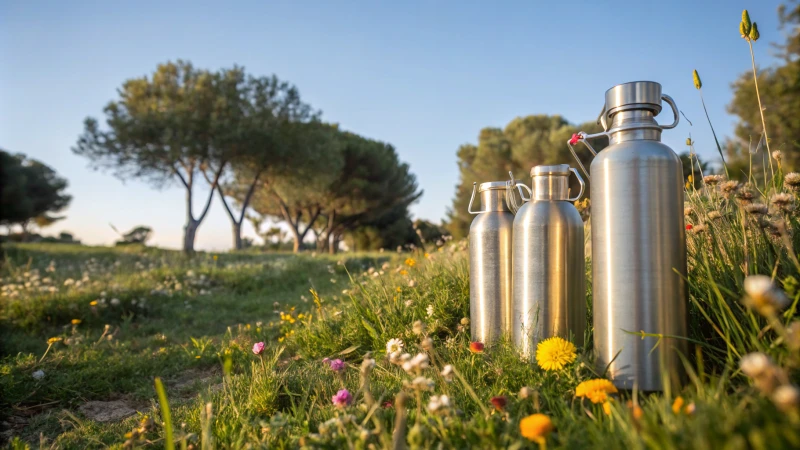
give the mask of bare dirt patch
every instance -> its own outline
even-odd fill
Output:
[[[118,400],[112,401],[90,401],[82,405],[78,408],[80,412],[88,418],[98,422],[112,422],[121,420],[130,416],[134,415],[137,411],[124,401]]]

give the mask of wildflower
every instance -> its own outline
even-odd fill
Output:
[[[692,214],[693,212],[693,208],[690,206],[685,206],[684,211],[684,216],[688,216]]]
[[[755,309],[760,313],[764,315],[770,315],[788,306],[789,300],[785,293],[780,289],[774,285],[770,277],[765,275],[750,275],[745,278],[744,285],[746,296],[744,300],[745,304]]]
[[[708,213],[708,218],[712,220],[717,220],[722,218],[722,214],[718,211],[712,211]]]
[[[44,378],[45,374],[43,370],[38,370],[32,373],[32,377],[36,380],[42,380],[40,379]]]
[[[749,39],[754,42],[758,40],[760,38],[760,34],[758,31],[757,23],[753,21],[750,31],[749,35]]]
[[[410,257],[406,259],[404,263],[408,266],[410,267],[414,267],[416,265],[416,261],[412,258],[411,259]]]
[[[213,255],[213,260],[216,261],[218,260],[218,255]]]
[[[425,377],[418,376],[409,383],[405,382],[406,386],[416,390],[425,391],[432,391],[435,385],[433,381]]]
[[[743,39],[748,40],[750,35],[752,26],[751,23],[748,11],[745,9],[742,13],[742,19],[740,25],[740,34]]]
[[[89,303],[90,306],[97,306],[98,302],[99,301],[95,300]]]
[[[751,192],[748,185],[746,185],[738,191],[735,196],[738,201],[743,205],[747,205],[751,204],[754,197],[752,192]]]
[[[779,209],[787,212],[791,210],[791,206],[793,202],[794,198],[791,194],[783,193],[779,193],[774,195],[770,198],[770,202]]]
[[[604,379],[592,379],[580,383],[576,388],[575,397],[588,398],[591,402],[596,404],[605,402],[608,398],[608,394],[613,394],[618,392],[617,388],[608,380]]]
[[[411,307],[413,304],[413,300],[409,300],[411,299],[404,301],[404,305],[407,307]]]
[[[694,70],[693,71],[693,79],[694,85],[698,90],[702,88],[702,83],[698,73],[696,69]]]
[[[113,298],[110,300],[110,304],[113,306],[117,306],[120,305],[120,300],[117,298]]]
[[[784,187],[795,192],[800,191],[800,173],[792,172],[787,174],[784,178]]]
[[[387,262],[385,262],[382,266],[382,270],[389,270],[391,267],[391,265]],[[383,250],[382,248],[381,250]]]
[[[612,411],[611,406],[611,400],[607,401],[605,401],[602,405],[603,413],[609,416],[610,416]]]
[[[420,371],[429,367],[429,356],[425,353],[420,353],[411,359],[404,362],[402,367],[408,374],[412,374],[419,373]]]
[[[416,287],[417,283],[414,279],[410,280],[409,279],[408,286],[412,288]]]
[[[576,359],[576,347],[571,342],[559,337],[553,337],[538,343],[536,353],[537,364],[543,369],[547,371],[559,370]]]
[[[342,389],[337,392],[337,394],[332,397],[332,403],[338,408],[343,408],[350,405],[352,401],[352,396],[347,389]]]
[[[471,342],[469,348],[469,350],[473,353],[483,353],[485,347],[483,343],[479,342],[475,341],[477,342]]]
[[[522,387],[518,395],[520,399],[525,399],[529,398],[532,394],[532,390],[528,387]]]
[[[400,354],[404,348],[404,344],[402,340],[395,338],[388,340],[386,346],[387,354],[392,354],[396,353]]]
[[[691,224],[686,224],[685,227],[686,230],[691,230],[693,229],[693,225]]]
[[[408,361],[412,358],[410,354],[406,353],[396,352],[389,354],[389,360],[391,364],[398,365],[402,365]]]
[[[48,345],[52,345],[62,340],[62,338],[60,337],[52,337],[48,339],[47,342]]]
[[[681,411],[684,404],[684,400],[681,396],[677,396],[679,397],[676,397],[672,405],[672,410],[674,414],[680,414]]]
[[[703,180],[704,184],[712,186],[716,185],[725,180],[725,177],[721,175],[708,175],[703,177]]]
[[[392,408],[393,405],[391,401],[384,401],[381,405],[381,406],[383,409],[387,409]]]
[[[719,188],[724,197],[728,199],[738,191],[741,185],[736,181],[730,180],[731,181],[726,181],[719,184]],[[798,174],[798,185],[800,185],[800,174]]]
[[[335,360],[330,360],[328,363],[330,367],[333,371],[338,373],[339,372],[343,371],[345,368],[345,363],[340,359],[333,359]]]
[[[420,335],[424,333],[426,327],[425,323],[420,320],[418,320],[414,322],[412,326],[412,330],[415,335]]]
[[[790,412],[797,409],[800,404],[800,391],[797,387],[787,384],[778,387],[771,396],[773,402],[779,410],[786,412]]]
[[[507,398],[504,396],[495,396],[490,399],[490,401],[495,408],[495,409],[499,411],[503,411],[507,404]]]
[[[695,234],[699,234],[705,232],[707,227],[704,224],[700,223],[702,224],[695,225],[691,231]]]
[[[775,365],[768,356],[759,352],[746,354],[740,361],[740,367],[743,373],[752,379],[756,387],[762,392],[768,394],[772,393],[776,387],[782,384],[780,378],[784,378],[780,368]]]
[[[470,323],[470,322],[469,318],[465,317],[464,317],[460,320],[460,324],[464,326],[468,326]]]
[[[397,285],[396,290],[398,293],[402,293],[402,287],[398,286]]]
[[[433,342],[431,338],[429,337],[425,337],[421,342],[421,348],[426,351],[431,351],[433,348]]]
[[[775,150],[777,151],[773,151],[772,154],[771,154],[774,159],[779,162],[782,160],[782,152],[779,150]]]
[[[639,420],[640,418],[644,416],[644,412],[642,408],[637,404],[635,404],[631,401],[629,400],[626,404],[626,405],[631,411],[632,415],[635,420]]]
[[[252,348],[252,352],[257,355],[259,355],[264,351],[265,347],[265,343],[263,342],[258,342],[254,344]]]
[[[431,396],[427,408],[429,412],[434,413],[446,413],[451,408],[451,404],[450,399],[447,395],[443,395],[439,396]]]
[[[454,369],[452,365],[448,364],[447,365],[446,364],[441,372],[441,375],[444,379],[448,383],[453,381],[454,377]]]
[[[72,325],[79,325],[82,321],[79,319],[72,319],[71,321]]]
[[[524,418],[520,422],[520,429],[522,436],[530,440],[541,444],[545,442],[546,438],[554,429],[554,425],[548,416],[537,413]]]
[[[766,215],[768,212],[768,207],[763,204],[748,204],[744,207],[746,212],[755,216],[762,215]]]
[[[433,315],[434,311],[433,305],[431,305],[429,304],[426,309],[427,316],[430,317]]]

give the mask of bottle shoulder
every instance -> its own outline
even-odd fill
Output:
[[[667,162],[681,163],[678,155],[668,146],[660,141],[648,140],[635,140],[614,144],[600,151],[591,163],[592,167],[599,166],[607,161],[612,162],[647,161],[660,160]]]
[[[477,214],[470,225],[470,231],[478,229],[509,227],[513,226],[514,216],[510,211],[491,211]]]
[[[526,223],[552,221],[566,222],[578,225],[583,226],[583,222],[578,211],[572,203],[567,201],[552,201],[540,200],[526,203],[518,212],[514,220],[515,225]]]

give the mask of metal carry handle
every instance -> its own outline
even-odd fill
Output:
[[[525,184],[516,182],[512,172],[508,171],[511,179],[507,182],[505,197],[506,195],[506,202],[513,214],[516,214],[520,207],[517,203],[513,193],[515,188],[519,191],[520,197],[524,203],[530,201],[532,197],[532,190]],[[526,198],[523,192],[522,188],[528,191],[528,197]]]
[[[671,107],[674,115],[674,122],[670,125],[660,125],[660,129],[670,129],[674,128],[678,125],[679,121],[679,111],[674,100],[670,96],[666,94],[662,94],[661,99],[668,103]]]
[[[568,198],[567,200],[571,202],[573,202],[581,198],[585,191],[585,185],[586,187],[584,180],[580,176],[577,170],[577,169],[570,167],[570,171],[575,174],[575,175],[579,182],[580,186],[580,190],[577,196],[573,198]]]
[[[584,144],[595,157],[598,154],[587,140],[600,137],[610,138],[608,133],[606,131],[594,134],[587,134],[582,131],[572,135],[574,136],[566,142],[574,158],[588,179],[592,180],[589,173],[577,155],[573,146],[578,142],[583,142]],[[582,178],[580,183],[583,183]]]
[[[473,203],[475,196],[477,187],[477,183],[473,181],[473,189],[472,194],[468,207],[468,213],[474,215],[482,213],[487,211],[473,211],[472,208]]]

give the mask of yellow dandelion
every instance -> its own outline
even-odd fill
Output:
[[[405,264],[410,267],[414,267],[416,265],[416,261],[412,258],[408,258],[405,260]]]
[[[677,397],[676,397],[672,405],[672,410],[674,414],[679,414],[684,403],[684,399],[680,396],[679,396]]]
[[[608,380],[604,379],[593,379],[582,382],[577,386],[575,395],[576,397],[587,398],[593,403],[605,403],[608,399],[608,394],[613,394],[618,392],[617,388]]]
[[[548,416],[537,413],[524,418],[520,421],[520,429],[522,436],[530,440],[541,444],[545,442],[547,435],[551,433],[554,429],[554,425]]]
[[[81,323],[81,320],[79,319],[72,319],[71,321],[72,325],[77,325]]]
[[[201,356],[200,355],[196,355],[195,358],[196,359],[201,359]]]
[[[213,255],[213,260],[216,261],[218,260],[218,255]]]
[[[428,259],[430,258],[430,254],[426,252],[425,254],[424,252],[424,256],[427,260]]]
[[[602,407],[605,414],[610,416],[612,411],[611,406],[611,401],[607,401],[602,404]]]
[[[95,300],[93,302],[92,300],[89,304],[91,305],[89,306],[95,306],[99,303],[97,302],[99,301]]]
[[[402,276],[404,276],[408,275],[408,271],[404,269],[399,272]]]
[[[62,340],[62,338],[60,337],[52,337],[48,339],[47,342],[48,345],[52,345]]]
[[[571,342],[559,337],[553,337],[540,342],[537,346],[536,354],[537,364],[543,369],[547,371],[559,370],[576,359],[576,347]]]
[[[402,292],[402,289],[399,285],[396,289],[397,292],[400,293]]]

